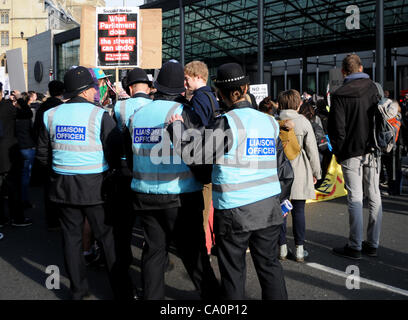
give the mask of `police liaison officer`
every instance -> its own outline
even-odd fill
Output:
[[[129,158],[133,157],[133,179],[131,185],[133,193],[133,205],[142,222],[145,242],[142,255],[142,272],[144,299],[149,300],[161,300],[165,298],[165,272],[168,250],[170,243],[174,245],[193,283],[200,293],[203,299],[215,299],[218,292],[218,282],[213,271],[206,251],[202,212],[203,208],[202,185],[195,177],[187,165],[173,152],[170,140],[165,129],[165,125],[173,114],[182,114],[186,120],[186,124],[191,127],[199,123],[199,119],[195,115],[187,100],[179,94],[185,91],[183,66],[177,62],[166,62],[162,67],[154,84],[157,89],[153,102],[145,105],[133,114],[129,122]]]
[[[102,187],[103,180],[109,167],[114,168],[120,165],[120,156],[123,151],[122,139],[114,121],[103,109],[94,105],[95,90],[92,76],[87,68],[80,66],[68,71],[63,78],[66,90],[64,98],[69,100],[65,103],[49,110],[44,113],[43,122],[38,141],[37,158],[41,164],[45,166],[51,161],[53,170],[49,195],[50,200],[56,203],[60,210],[60,219],[63,237],[64,253],[66,268],[70,281],[70,287],[73,299],[79,300],[88,295],[88,286],[85,275],[85,263],[82,253],[82,233],[85,215],[89,222],[95,238],[102,243],[109,275],[115,260],[115,255],[112,231],[110,227],[105,224],[105,215],[103,206]]]
[[[146,104],[151,102],[151,99],[149,95],[152,84],[144,70],[140,68],[135,68],[128,73],[126,78],[125,85],[124,89],[130,93],[131,98],[129,99],[119,101],[115,104],[114,111],[114,118],[116,119],[118,127],[121,131],[125,130],[124,128],[128,126],[128,122],[133,113],[141,107]]]
[[[109,220],[113,227],[113,231],[115,243],[116,261],[113,268],[113,274],[117,288],[115,297],[120,300],[131,300],[137,296],[133,287],[130,269],[133,259],[133,255],[131,246],[133,226],[135,222],[135,217],[131,202],[132,194],[130,187],[132,178],[132,174],[127,164],[125,152],[121,160],[121,169],[116,171],[109,178],[105,188],[107,197],[105,208]],[[140,68],[135,68],[129,72],[122,84],[127,93],[128,91],[131,98],[124,100],[117,101],[114,107],[113,117],[117,124],[117,127],[121,132],[124,137],[128,136],[128,122],[133,113],[146,104],[153,101],[149,96],[151,83],[145,71]]]
[[[289,196],[290,186],[282,185],[283,194],[278,176],[283,174],[282,170],[286,170],[293,177],[292,167],[285,156],[279,137],[279,126],[275,119],[252,108],[252,104],[245,99],[249,82],[240,65],[232,62],[219,67],[215,83],[218,94],[228,108],[228,112],[216,118],[215,122],[206,128],[206,132],[200,131],[204,149],[202,153],[188,154],[191,167],[196,163],[212,164],[213,168],[212,172],[215,240],[221,277],[222,298],[230,300],[245,300],[246,262],[246,252],[248,245],[262,289],[262,299],[288,299],[282,268],[278,260],[278,242],[280,226],[283,222],[280,202]],[[184,161],[186,148],[195,149],[190,146],[197,143],[197,134],[192,140],[186,133],[185,119],[178,114],[171,117],[168,130],[176,149],[180,146]],[[284,180],[286,184],[292,184],[292,178]],[[218,139],[221,131],[226,139]],[[212,129],[212,134],[208,134],[208,129]]]

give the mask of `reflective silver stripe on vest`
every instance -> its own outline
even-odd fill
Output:
[[[168,123],[171,117],[177,109],[177,108],[182,105],[179,103],[175,103],[171,108],[166,116],[165,121],[165,126]]]
[[[72,145],[57,143],[53,143],[51,147],[55,150],[65,151],[80,152],[92,152],[103,151],[103,146],[101,145]]]
[[[126,122],[126,106],[127,100],[122,100],[120,103],[120,111],[119,111],[121,118],[122,123],[122,127],[123,129],[126,125],[125,120]]]
[[[132,150],[134,154],[134,155],[146,157],[150,157],[152,152],[152,149],[148,148],[139,148],[134,145],[136,144],[132,144]],[[175,103],[171,108],[167,114],[165,120],[164,127],[167,124],[171,117],[177,109],[177,108],[182,105],[179,103]],[[163,156],[163,150],[161,149],[157,151],[156,150],[154,151],[159,153],[154,155],[159,157]],[[163,132],[162,136],[165,138],[170,139],[170,138],[166,133],[164,128],[162,128]],[[137,109],[130,119],[133,128],[133,118],[136,112],[140,110],[141,108]],[[134,138],[133,135],[133,129],[131,133],[132,138],[132,142]],[[163,144],[163,139],[162,142]]]
[[[48,118],[47,120],[48,126],[48,130],[51,134],[52,130],[52,123],[54,114],[57,110],[60,107],[58,106],[56,107],[51,109],[48,114]]]
[[[95,152],[104,150],[102,144],[97,144],[96,129],[96,120],[98,113],[101,109],[98,107],[94,107],[90,115],[87,128],[88,132],[88,145],[73,145],[60,143],[52,141],[52,148],[56,150],[75,152]],[[53,131],[52,127],[53,117],[56,110],[51,110],[54,111],[49,113],[48,121],[49,127],[50,132]]]
[[[96,120],[97,116],[101,109],[98,107],[94,107],[90,115],[88,124],[89,132],[89,143],[90,147],[91,145],[95,146],[97,145],[96,130]]]
[[[213,191],[220,192],[228,192],[241,190],[250,188],[265,184],[279,181],[278,176],[279,175],[274,175],[269,177],[253,181],[240,183],[236,184],[224,184],[218,185],[213,183],[212,187]]]
[[[194,177],[191,171],[189,170],[190,171],[176,172],[167,173],[161,172],[148,173],[146,172],[133,172],[133,178],[140,180],[161,181],[171,181],[179,179],[182,180],[189,179]]]
[[[245,127],[240,119],[233,110],[227,113],[230,115],[235,123],[238,133],[238,144],[236,152],[235,159],[224,158],[224,163],[219,163],[220,165],[230,167],[236,167],[245,168],[250,167],[260,169],[273,169],[277,168],[277,161],[261,161],[246,159],[244,160],[246,141],[247,137]],[[276,126],[272,118],[270,118],[276,134]],[[253,165],[255,161],[256,165]]]
[[[227,114],[230,115],[232,117],[236,125],[238,133],[238,147],[242,147],[241,148],[237,148],[242,150],[238,151],[241,152],[243,154],[245,148],[246,132],[245,128],[241,120],[234,111],[231,111]]]
[[[142,148],[138,148],[133,145],[133,154],[138,156],[145,157],[150,157],[152,154],[152,149]],[[157,152],[156,150],[154,151],[158,153],[154,155],[157,156],[162,157],[163,154],[163,150],[161,149],[160,148]]]
[[[102,164],[91,165],[79,166],[71,166],[57,165],[53,165],[55,168],[63,170],[77,170],[75,171],[82,170],[89,170],[98,169],[102,168],[108,164],[104,163]]]
[[[132,116],[130,117],[129,122],[131,124],[133,124],[134,117],[136,113],[142,109],[142,107],[146,106],[144,105],[135,110]],[[151,103],[150,101],[149,103],[145,104],[147,105]],[[126,124],[125,125],[126,127]]]
[[[152,150],[153,149],[141,148],[135,147],[133,144],[133,154],[138,156],[145,157],[150,157]]]
[[[279,135],[279,131],[276,124],[276,120],[275,122],[273,116],[268,116],[269,119],[272,124],[272,125],[274,129],[276,135],[278,133]]]
[[[261,169],[276,169],[277,167],[277,161],[259,161],[241,160],[242,163],[227,163],[229,162],[222,163],[218,161],[217,165],[228,167],[232,167],[241,168],[246,169],[244,168]],[[229,160],[224,159],[224,161],[233,161],[228,159]],[[253,163],[256,162],[256,164]]]

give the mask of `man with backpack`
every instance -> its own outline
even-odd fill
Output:
[[[348,192],[347,199],[350,218],[350,231],[348,243],[343,247],[334,249],[332,253],[353,259],[361,259],[361,253],[371,256],[377,256],[382,220],[382,205],[379,187],[380,155],[374,151],[373,142],[374,119],[380,98],[378,90],[374,82],[370,80],[368,75],[362,72],[363,68],[360,58],[355,54],[350,54],[342,62],[342,73],[345,78],[343,85],[332,94],[328,130],[330,140],[333,150],[338,162],[342,167],[346,188]],[[367,232],[367,240],[363,242],[363,201],[364,193],[369,202],[369,218]]]
[[[190,102],[193,107],[195,112],[199,117],[203,126],[206,126],[213,121],[217,114],[219,109],[219,105],[215,95],[207,84],[209,74],[207,66],[204,62],[198,61],[193,61],[185,65],[184,69],[185,79],[185,87],[194,94]],[[204,225],[203,226],[206,233],[209,225],[209,221],[211,209],[212,197],[211,195],[212,191],[212,187],[211,183],[206,183],[210,181],[204,181],[205,183],[203,189],[204,204],[205,206],[203,212]]]
[[[209,86],[207,86],[208,76],[208,69],[205,63],[198,61],[192,61],[184,66],[185,80],[186,88],[192,92],[193,92],[193,96],[190,102],[193,106],[195,111],[200,118],[203,126],[207,126],[209,122],[213,119],[213,115],[219,108],[217,100],[214,94]]]

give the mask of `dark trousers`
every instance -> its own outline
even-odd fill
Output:
[[[113,232],[116,256],[116,260],[112,270],[112,275],[114,284],[113,288],[115,300],[133,300],[134,295],[132,279],[130,273],[130,269],[133,259],[133,255],[131,247],[132,239],[132,233],[135,220],[135,215],[132,207],[131,196],[132,191],[130,190],[131,177],[120,177],[113,182],[105,208],[108,222],[113,228]]]
[[[102,244],[106,259],[109,277],[112,286],[112,281],[110,273],[115,261],[115,255],[112,228],[105,224],[105,217],[104,210],[102,205],[86,206],[82,206],[60,205],[60,219],[63,237],[64,255],[66,268],[71,285],[71,289],[74,299],[79,298],[88,292],[88,284],[86,278],[86,268],[83,254],[82,237],[83,232],[84,218],[87,217],[94,235],[97,240]]]
[[[60,213],[59,211],[60,209],[58,205],[54,202],[50,201],[49,197],[50,183],[48,176],[47,175],[47,180],[44,184],[44,204],[46,223],[48,228],[55,228],[60,226],[59,217]]]
[[[267,228],[254,231],[238,233],[232,233],[230,230],[222,234],[216,228],[215,241],[217,246],[218,262],[221,275],[222,298],[228,300],[245,300],[246,267],[246,251],[249,246],[250,251],[262,290],[262,299],[267,300],[287,300],[287,295],[286,286],[283,274],[283,270],[278,258],[278,239],[280,231],[280,225],[276,225]]]
[[[203,222],[202,211],[192,207],[188,208],[181,207],[159,210],[139,211],[144,231],[145,244],[143,248],[142,261],[142,273],[144,292],[144,298],[147,300],[163,300],[165,297],[165,271],[167,263],[168,248],[171,243],[175,245],[177,252],[183,263],[193,283],[203,299],[216,299],[218,293],[219,285],[210,263],[205,244],[205,236],[203,228]]]
[[[291,212],[292,218],[293,236],[294,234],[295,245],[304,245],[305,239],[305,206],[306,200],[291,200],[293,207]],[[285,217],[284,222],[281,226],[281,229],[279,239],[279,246],[283,245],[287,243],[286,236],[286,231],[287,231],[286,227],[287,217]]]
[[[387,178],[385,179],[388,183],[388,190],[391,195],[400,195],[400,185],[402,177],[401,166],[401,149],[399,144],[390,153],[382,155],[381,159],[383,166],[381,167],[385,167],[385,172],[382,172],[382,174],[386,173]]]
[[[8,208],[10,219],[16,222],[22,222],[24,219],[24,214],[23,207],[21,199],[21,177],[18,170],[12,170],[8,173],[0,174],[0,222],[6,221],[5,212],[5,204],[4,197],[7,196],[8,198]]]
[[[117,212],[121,214],[121,221],[117,221],[113,226],[113,232],[116,256],[116,260],[113,267],[112,274],[114,282],[114,286],[113,290],[115,299],[122,300],[132,300],[134,296],[134,291],[133,282],[130,273],[130,269],[133,259],[133,255],[131,247],[133,226],[135,219],[133,212],[128,212],[123,210]]]
[[[38,160],[34,160],[34,163],[32,169],[32,173],[31,177],[30,184],[34,186],[41,186],[43,189],[43,194],[44,208],[46,224],[48,228],[56,228],[60,226],[59,217],[59,207],[57,203],[50,201],[49,197],[51,185],[50,180],[50,176],[54,173],[51,167],[45,167],[39,164]]]

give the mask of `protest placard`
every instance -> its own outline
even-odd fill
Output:
[[[119,8],[102,8],[96,8],[97,29],[96,51],[97,67],[135,67],[139,65],[138,37],[138,32],[140,27],[139,20],[139,8],[135,7]]]
[[[259,84],[255,85],[250,85],[250,93],[254,95],[256,100],[256,102],[259,106],[259,104],[262,100],[268,96],[268,85],[266,84]]]

